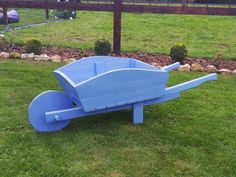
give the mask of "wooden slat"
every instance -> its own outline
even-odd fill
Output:
[[[183,14],[210,15],[222,15],[235,16],[236,14],[236,8],[216,8],[198,7],[189,7],[181,6],[183,7],[177,6],[178,7],[170,6],[152,6],[134,5],[136,6],[123,5],[122,8],[122,12],[127,12],[146,13],[152,13],[171,14]]]
[[[11,1],[4,0],[0,1],[0,7],[20,8],[29,8],[48,9],[75,9],[82,10],[101,11],[113,11],[113,5],[107,4],[95,4],[72,2],[65,2],[67,3],[59,2],[61,3],[55,2],[51,2],[33,1],[17,1],[13,0]]]
[[[211,15],[230,15],[235,16],[236,14],[236,8],[230,7],[232,8],[216,7],[204,7],[194,6],[196,7],[190,6],[171,6],[170,3],[169,6],[161,6],[155,5],[151,6],[147,5],[140,5],[136,4],[132,5],[123,4],[121,10],[122,8],[122,12],[130,12],[147,13],[151,13],[182,14],[188,14]],[[114,9],[114,5],[112,4],[100,3],[99,4],[95,3],[80,3],[80,1],[70,2],[64,2],[66,3],[61,2],[59,3],[55,1],[48,0],[48,2],[42,1],[33,1],[13,0],[1,0],[0,3],[0,7],[19,8],[27,8],[60,9],[76,9],[80,10],[101,11],[113,11]]]

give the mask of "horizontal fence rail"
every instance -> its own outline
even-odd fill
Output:
[[[193,3],[184,3],[179,1],[175,2],[166,0],[162,1],[158,0],[123,0],[121,4],[121,12],[149,13],[184,14],[189,14],[212,15],[236,15],[236,4],[231,2],[230,0],[228,4],[211,4],[203,3],[205,4]],[[0,7],[7,8],[30,8],[53,9],[74,9],[78,10],[99,11],[114,11],[114,0],[85,0],[81,1],[79,0],[75,0],[71,2],[58,2],[55,0],[39,0],[35,1],[31,0],[0,0]]]

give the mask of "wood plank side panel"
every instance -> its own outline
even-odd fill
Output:
[[[76,90],[82,106],[83,110],[87,112],[97,110],[114,107],[127,104],[148,100],[160,97],[164,94],[164,90],[168,79],[168,73],[163,71],[153,70],[145,70],[137,68],[133,69],[126,68],[121,70],[114,70],[98,76],[94,78],[76,86]]]

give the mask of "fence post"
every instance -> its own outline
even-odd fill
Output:
[[[8,31],[8,19],[7,12],[7,8],[3,8],[3,18],[4,30],[7,31]]]
[[[232,0],[230,0],[229,3],[229,8],[231,8]]]
[[[49,9],[46,9],[45,12],[46,20],[50,19],[49,18]]]
[[[182,6],[185,7],[186,7],[187,3],[187,0],[182,0]]]
[[[114,25],[113,34],[113,52],[117,55],[121,54],[120,53],[121,43],[121,9],[122,5],[121,0],[114,0],[114,22],[113,27]]]
[[[49,18],[49,9],[47,8],[46,7],[45,12],[46,20],[50,19]],[[48,0],[45,0],[45,3],[47,7],[47,4]]]
[[[76,14],[76,19],[78,16],[77,17],[78,14],[77,13],[78,9],[74,9],[74,10]],[[75,0],[76,3],[79,4],[81,3],[81,0]]]

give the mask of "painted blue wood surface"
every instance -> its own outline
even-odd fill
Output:
[[[106,109],[89,112],[84,112],[82,108],[81,107],[77,107],[68,109],[57,110],[46,112],[45,113],[45,118],[47,122],[51,123],[59,121],[75,119],[76,118],[82,118],[86,116],[96,115],[99,114],[116,111],[123,110],[133,109],[133,105],[135,104],[126,104],[128,105],[124,105]],[[144,107],[145,106],[162,103],[172,99],[178,98],[181,95],[179,94],[172,94],[168,95],[165,95],[157,99],[148,100],[143,102]],[[60,118],[55,119],[56,116]]]
[[[85,112],[118,106],[124,104],[132,103],[160,96],[162,95],[168,78],[168,74],[165,70],[161,70],[153,66],[131,58],[128,59],[112,57],[96,56],[98,57],[91,57],[80,60],[62,67],[54,71],[54,73],[63,89],[68,95],[73,102],[79,106],[82,106]]]
[[[169,70],[177,69],[180,65],[179,63],[175,63],[160,69],[153,66],[131,58],[126,59],[122,58],[108,57],[100,56],[98,57],[88,57],[64,66],[54,71],[55,75],[64,91],[65,92],[51,91],[45,92],[36,97],[32,102],[29,108],[29,120],[34,129],[41,132],[49,132],[61,130],[63,128],[68,125],[71,119],[108,112],[127,109],[133,109],[133,123],[138,124],[143,122],[143,112],[144,106],[161,103],[178,97],[180,96],[180,92],[190,89],[210,80],[217,80],[217,74],[212,74],[167,88],[166,87]]]
[[[172,64],[171,65],[165,66],[162,68],[164,70],[168,72],[172,70],[178,69],[180,67],[180,63],[178,62]]]
[[[85,81],[81,83],[76,86],[76,90],[80,99],[80,102],[83,109],[86,112],[108,108],[114,107],[131,103],[134,103],[146,100],[148,100],[160,97],[164,94],[164,91],[168,77],[168,73],[165,71],[155,70],[139,69],[131,68],[129,69],[124,69],[114,70],[95,77],[89,80]]]
[[[45,113],[54,110],[62,110],[67,109],[75,107],[74,106],[70,99],[67,96],[67,95],[62,92],[56,91],[46,91],[34,98],[29,107],[29,113],[28,111],[29,121],[34,129],[40,132],[51,132],[60,130],[67,126],[70,122],[70,120],[69,119],[60,121],[56,121],[52,123],[48,123],[45,117]],[[57,119],[57,115],[54,115],[54,120],[60,120],[58,119],[60,118]]]
[[[215,73],[211,73],[213,74],[210,74],[206,76],[201,77],[187,82],[173,86],[165,89],[165,94],[170,94],[177,93],[193,88],[198,86],[203,83],[207,81],[213,80],[217,80],[217,75]]]
[[[138,124],[143,123],[143,119],[144,109],[143,111],[144,107],[144,103],[142,102],[137,102],[139,103],[134,103],[133,106],[133,122],[134,124]]]

